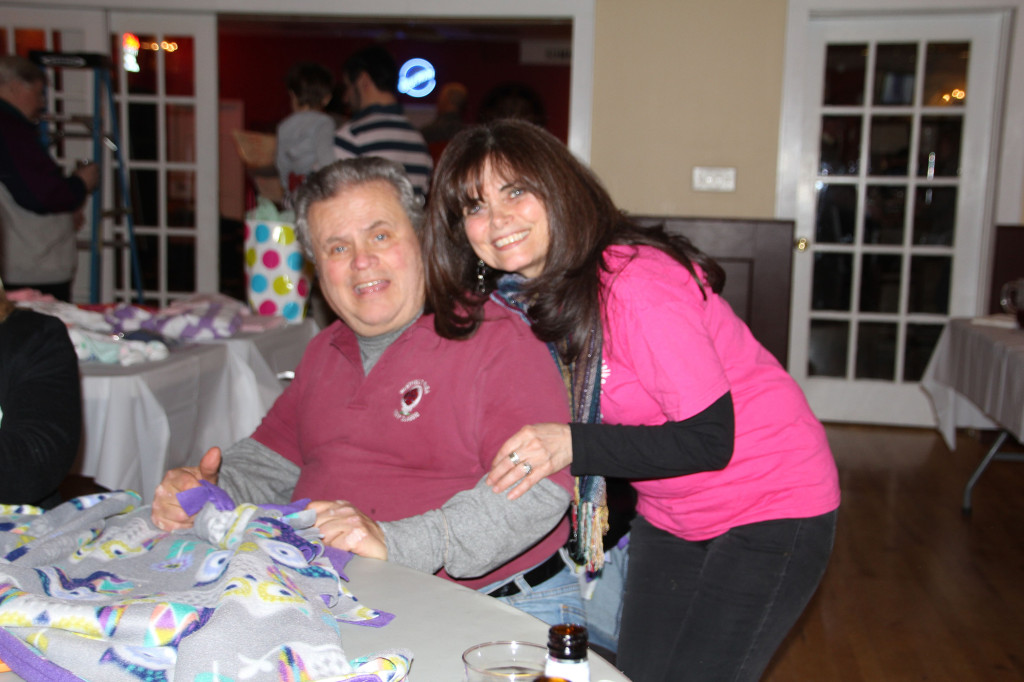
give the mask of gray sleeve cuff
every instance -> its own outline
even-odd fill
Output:
[[[566,490],[546,479],[538,483],[519,499],[510,502],[505,493],[496,494],[481,479],[474,488],[457,493],[439,509],[397,521],[379,523],[387,538],[388,560],[421,571],[433,573],[443,567],[450,576],[458,578],[479,577],[497,568],[535,544],[556,526],[568,508],[570,496]]]
[[[297,466],[274,451],[251,438],[245,438],[223,450],[221,466],[218,477],[218,485],[228,493],[235,502],[286,504],[290,502],[301,471]]]

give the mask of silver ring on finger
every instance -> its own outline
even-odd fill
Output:
[[[525,472],[524,476],[527,476],[532,472],[533,468],[531,464],[527,462],[522,462],[522,466]]]
[[[508,457],[514,465],[519,464],[521,460],[517,452],[513,451]]]

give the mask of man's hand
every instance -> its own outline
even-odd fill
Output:
[[[99,181],[99,168],[97,164],[89,162],[81,165],[74,171],[74,175],[78,176],[82,180],[86,187],[87,191],[91,193],[98,185]]]
[[[306,507],[315,510],[317,515],[315,525],[322,533],[325,544],[340,549],[348,551],[361,556],[383,560],[387,559],[387,548],[385,535],[378,524],[349,503],[340,501],[313,501]]]
[[[168,471],[157,488],[154,497],[151,516],[154,525],[163,530],[168,531],[192,527],[193,522],[178,503],[177,494],[185,490],[198,487],[202,479],[216,485],[221,461],[221,449],[215,446],[204,454],[198,466],[194,467],[181,467]]]

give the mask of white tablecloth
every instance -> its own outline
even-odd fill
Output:
[[[92,478],[106,488],[136,490],[149,502],[166,469],[194,464],[210,446],[226,446],[252,433],[283,388],[276,374],[294,369],[318,327],[311,319],[257,334],[242,334],[227,340],[179,347],[166,360],[125,367],[110,365],[82,364],[82,377],[84,424],[84,451],[76,473]]]
[[[384,628],[376,629],[347,624],[342,626],[342,643],[347,657],[351,659],[387,648],[407,648],[413,652],[414,659],[409,678],[410,682],[460,682],[465,678],[461,654],[471,646],[488,641],[517,640],[546,645],[548,624],[490,597],[443,579],[385,562],[357,557],[348,564],[345,572],[350,579],[348,586],[361,602],[370,607],[394,613],[395,619]],[[595,653],[590,652],[591,682],[628,682],[628,678]]]
[[[956,449],[956,428],[1006,429],[1019,440],[1024,439],[1024,331],[1010,326],[1010,316],[991,316],[977,319],[951,319],[942,333],[921,382],[923,387],[930,396],[936,411],[938,426],[949,448]]]

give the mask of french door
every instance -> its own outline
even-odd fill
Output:
[[[145,302],[159,306],[197,291],[214,292],[219,290],[219,257],[216,16],[212,15],[111,12],[108,49],[114,60],[114,87],[138,254],[142,275]],[[114,299],[131,299],[134,295],[130,251],[121,247],[104,262]],[[108,240],[123,243],[128,235],[124,217],[110,221]]]
[[[813,18],[806,56],[796,213],[798,242],[794,265],[794,290],[789,369],[803,387],[816,414],[824,420],[933,426],[932,409],[918,383],[945,322],[951,317],[976,313],[984,240],[991,213],[992,162],[1000,65],[1000,26],[998,18],[980,13],[862,18]]]

